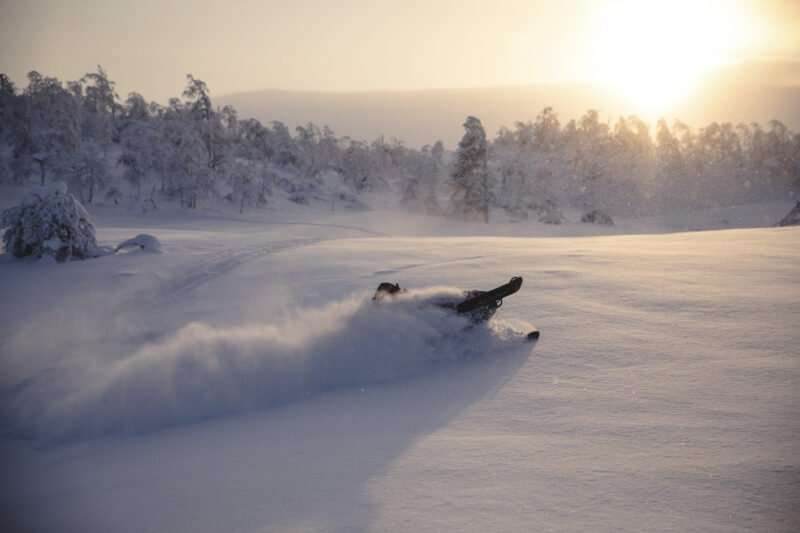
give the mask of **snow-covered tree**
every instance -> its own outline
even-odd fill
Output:
[[[69,169],[65,172],[67,180],[72,190],[77,191],[81,201],[87,204],[92,204],[96,193],[106,188],[110,181],[110,175],[103,148],[100,143],[92,139],[81,142],[80,148],[70,159]]]
[[[226,172],[231,189],[230,198],[239,208],[241,214],[245,207],[261,207],[267,204],[267,196],[271,195],[271,183],[273,176],[266,170],[261,162],[244,159],[236,159],[229,163]]]
[[[13,135],[19,119],[19,101],[16,88],[13,82],[7,75],[0,73],[0,142],[13,141]]]
[[[578,120],[576,153],[574,155],[577,183],[580,192],[578,202],[589,208],[606,207],[608,196],[606,192],[607,179],[609,175],[611,140],[608,124],[600,120],[599,113],[595,110],[590,110]]]
[[[323,134],[319,127],[310,122],[304,126],[296,126],[296,142],[300,152],[300,157],[301,169],[307,177],[316,177],[326,170],[331,162],[330,157],[329,143],[323,140]],[[331,132],[328,128],[327,132]]]
[[[77,150],[81,141],[79,100],[55,78],[45,77],[35,71],[28,73],[29,84],[24,93],[27,105],[21,131],[17,135],[15,151],[15,159],[19,160],[15,170],[26,175],[35,167],[39,170],[41,185],[45,184],[48,170],[58,172],[67,158]]]
[[[485,132],[480,120],[470,115],[463,125],[466,131],[458,146],[455,163],[451,176],[451,210],[458,216],[471,220],[481,220],[488,223],[490,198],[488,162],[488,152]]]
[[[16,87],[12,81],[7,75],[0,73],[0,183],[16,181],[11,166],[12,147],[15,141],[15,133],[21,130],[20,123],[22,117],[21,108],[21,99],[18,97]]]
[[[5,228],[3,239],[5,250],[20,258],[30,256],[38,258],[46,255],[54,257],[59,262],[67,261],[71,259],[83,259],[96,256],[100,253],[95,237],[95,229],[89,215],[79,201],[66,191],[66,186],[62,183],[47,189],[43,188],[30,193],[21,205],[5,210],[0,219],[0,227]]]
[[[441,140],[437,140],[432,147],[424,146],[421,151],[421,160],[418,172],[422,172],[420,189],[421,199],[421,204],[426,213],[433,214],[438,213],[440,209],[438,197],[438,191],[441,172],[444,167],[443,159],[444,151],[444,146]]]
[[[552,107],[545,107],[537,117],[533,125],[533,145],[537,152],[542,153],[549,153],[558,149],[560,141],[560,122],[557,114]]]
[[[401,176],[401,203],[411,210],[433,214],[439,212],[437,193],[440,173],[443,166],[443,157],[444,147],[440,140],[434,146],[426,145],[419,150],[413,150],[407,149],[401,145],[394,150],[393,157],[394,161],[393,165]]]
[[[99,64],[96,72],[86,74],[81,80],[77,88],[82,94],[82,137],[91,139],[99,146],[105,148],[110,144],[115,134],[115,121],[122,108],[118,101],[118,96],[114,88],[115,83],[109,79],[107,74]]]
[[[148,177],[154,174],[165,175],[166,167],[165,146],[158,122],[145,119],[131,121],[121,130],[119,143],[121,151],[116,163],[124,169],[121,177],[133,187],[135,198],[140,200],[143,186],[148,182]]]
[[[191,74],[187,74],[187,84],[182,94],[187,101],[187,107],[192,121],[199,136],[202,140],[206,153],[206,165],[213,171],[221,163],[224,157],[222,148],[223,140],[222,128],[218,117],[213,108],[210,96],[210,90],[205,82],[196,78]]]
[[[287,126],[283,123],[279,121],[273,121],[271,124],[271,150],[273,154],[272,158],[276,164],[283,167],[298,166],[300,160],[299,149],[293,139]]]
[[[135,92],[130,92],[125,102],[122,112],[125,121],[147,121],[151,116],[151,109],[144,97],[140,94]]]
[[[354,191],[359,192],[369,189],[370,180],[374,167],[373,159],[371,158],[369,146],[362,142],[358,141],[348,140],[348,143],[342,155],[341,166],[341,171],[344,182]]]
[[[652,140],[648,125],[635,115],[627,117],[620,117],[616,123],[610,141],[607,179],[605,183],[607,200],[603,201],[605,205],[618,211],[633,214],[641,214],[646,205],[647,195],[646,190],[651,188],[654,165]]]
[[[681,142],[664,119],[658,121],[656,134],[655,157],[655,174],[654,179],[656,184],[654,194],[660,206],[673,206],[686,205],[687,182],[689,177],[688,166],[681,148]]]

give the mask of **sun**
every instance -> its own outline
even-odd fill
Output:
[[[623,0],[604,4],[604,9],[598,13],[593,42],[588,44],[592,57],[593,80],[618,92],[640,113],[646,115],[659,115],[692,92],[703,76],[715,68],[735,61],[752,32],[749,16],[741,1],[687,0],[651,1],[645,0]]]

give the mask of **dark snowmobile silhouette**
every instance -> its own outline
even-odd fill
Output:
[[[474,290],[464,291],[462,298],[439,301],[433,304],[466,316],[475,324],[488,321],[502,305],[504,298],[515,293],[522,287],[522,277],[513,277],[509,282],[489,291]],[[406,291],[397,284],[384,282],[379,285],[373,298],[376,302]]]
[[[472,324],[479,324],[488,321],[502,305],[504,298],[518,292],[522,285],[522,277],[512,277],[509,282],[489,291],[474,290],[464,291],[461,297],[443,299],[432,302],[432,304],[467,317]],[[382,282],[378,287],[373,297],[373,301],[380,301],[407,292],[396,283]],[[527,334],[527,339],[533,341],[539,338],[540,333],[537,328]]]

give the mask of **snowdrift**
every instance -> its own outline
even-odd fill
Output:
[[[449,361],[456,361],[520,345],[527,325],[496,321],[488,325],[470,327],[465,319],[429,304],[461,293],[458,289],[435,288],[410,292],[392,300],[378,303],[362,297],[352,297],[319,309],[305,310],[280,325],[260,324],[224,329],[198,323],[188,324],[166,340],[150,344],[123,358],[104,357],[81,371],[46,373],[19,385],[6,403],[6,424],[16,435],[48,441],[70,440],[113,434],[136,434],[215,417],[278,405],[331,389],[367,385],[409,377]],[[51,376],[73,376],[54,381]]]

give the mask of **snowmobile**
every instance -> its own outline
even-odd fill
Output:
[[[515,276],[507,283],[488,291],[476,290],[464,291],[462,298],[437,301],[434,305],[467,317],[472,324],[479,324],[490,320],[501,306],[504,298],[518,292],[522,285],[522,277]],[[396,283],[382,282],[378,287],[373,297],[373,301],[379,301],[407,292]],[[539,339],[539,330],[533,330],[526,336],[530,340]]]

